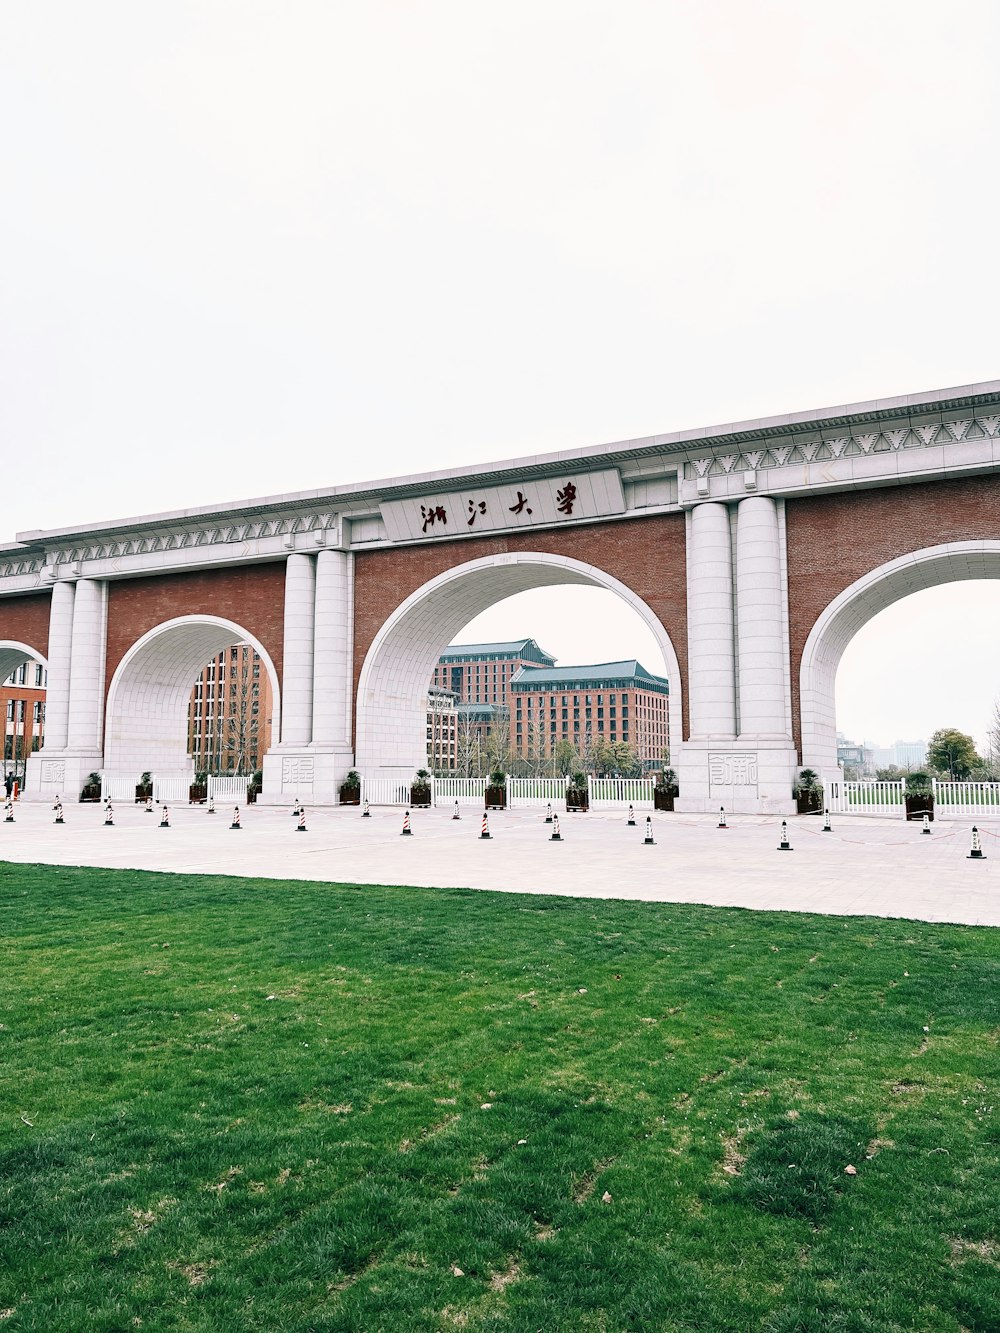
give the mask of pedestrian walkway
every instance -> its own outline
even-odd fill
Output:
[[[980,823],[985,860],[968,860],[972,821],[937,824],[929,837],[904,820],[838,817],[831,833],[822,833],[819,818],[793,818],[787,822],[793,854],[778,854],[781,819],[731,816],[728,829],[717,829],[717,816],[653,815],[654,846],[644,845],[645,817],[627,828],[625,811],[561,815],[561,841],[553,842],[542,811],[489,812],[490,839],[481,838],[481,813],[469,809],[455,822],[451,808],[411,811],[412,836],[403,838],[403,811],[375,808],[366,820],[357,807],[308,810],[308,830],[300,836],[291,809],[244,807],[240,832],[231,831],[231,809],[210,816],[203,807],[171,806],[169,828],[160,828],[160,813],[129,805],[115,806],[114,827],[105,827],[103,809],[96,805],[65,805],[65,824],[58,827],[48,806],[18,804],[14,824],[0,823],[0,860],[270,878],[475,889],[734,906],[754,909],[885,916],[1000,926],[1000,821]]]

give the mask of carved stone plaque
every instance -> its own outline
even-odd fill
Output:
[[[59,787],[65,784],[65,761],[49,760],[42,759],[41,764],[41,770],[40,779],[43,784]]]
[[[708,754],[709,774],[710,787],[733,788],[741,788],[756,795],[758,782],[758,765],[757,754],[753,752],[738,753],[726,752]]]
[[[282,761],[282,789],[312,787],[314,779],[314,760],[310,757],[285,757]]]

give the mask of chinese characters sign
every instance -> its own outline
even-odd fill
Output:
[[[622,513],[626,507],[618,471],[609,469],[598,472],[567,473],[542,479],[527,477],[499,487],[477,487],[444,493],[432,491],[411,500],[384,501],[380,507],[389,540],[425,540],[500,531],[515,531],[544,524],[552,526]]]

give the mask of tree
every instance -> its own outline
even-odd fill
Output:
[[[933,734],[928,745],[927,760],[931,767],[941,772],[948,773],[950,777],[956,780],[965,780],[974,768],[981,766],[982,762],[977,754],[973,738],[953,728],[943,728]]]
[[[897,781],[902,780],[905,776],[903,769],[893,763],[886,767],[877,769],[875,775],[877,781]]]
[[[562,738],[556,746],[554,753],[554,766],[560,775],[565,776],[577,770],[581,764],[577,752],[568,739]]]

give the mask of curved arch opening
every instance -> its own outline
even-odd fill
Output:
[[[1000,578],[1000,540],[945,544],[914,552],[882,565],[851,585],[829,604],[812,628],[803,652],[800,675],[803,766],[834,774],[837,768],[836,676],[845,650],[858,631],[881,612],[911,594],[952,582]]]
[[[40,748],[43,733],[44,691],[47,681],[48,660],[30,645],[14,640],[0,640],[0,685],[2,692],[3,741],[0,753],[0,770],[5,778],[9,774],[23,785],[28,757]],[[24,678],[6,683],[25,666]]]
[[[248,642],[259,656],[270,681],[276,719],[280,714],[279,684],[274,665],[262,644],[237,623],[213,616],[195,615],[173,619],[151,629],[130,648],[115,671],[108,691],[105,743],[105,770],[109,775],[125,777],[149,771],[166,778],[191,775],[195,766],[188,750],[188,709],[194,682],[207,663],[229,647]]]
[[[656,642],[669,684],[668,718],[670,734],[676,744],[681,738],[681,677],[677,656],[666,630],[649,607],[631,589],[595,566],[545,553],[519,553],[485,557],[445,572],[413,592],[379,630],[361,668],[357,699],[356,765],[364,775],[407,778],[426,762],[426,709],[428,684],[440,654],[466,625],[495,604],[526,590],[564,585],[599,587],[616,594],[641,618]]]
[[[40,663],[46,672],[48,667],[47,659],[40,653],[28,645],[15,640],[0,640],[0,684],[4,683],[20,666],[28,662]]]

